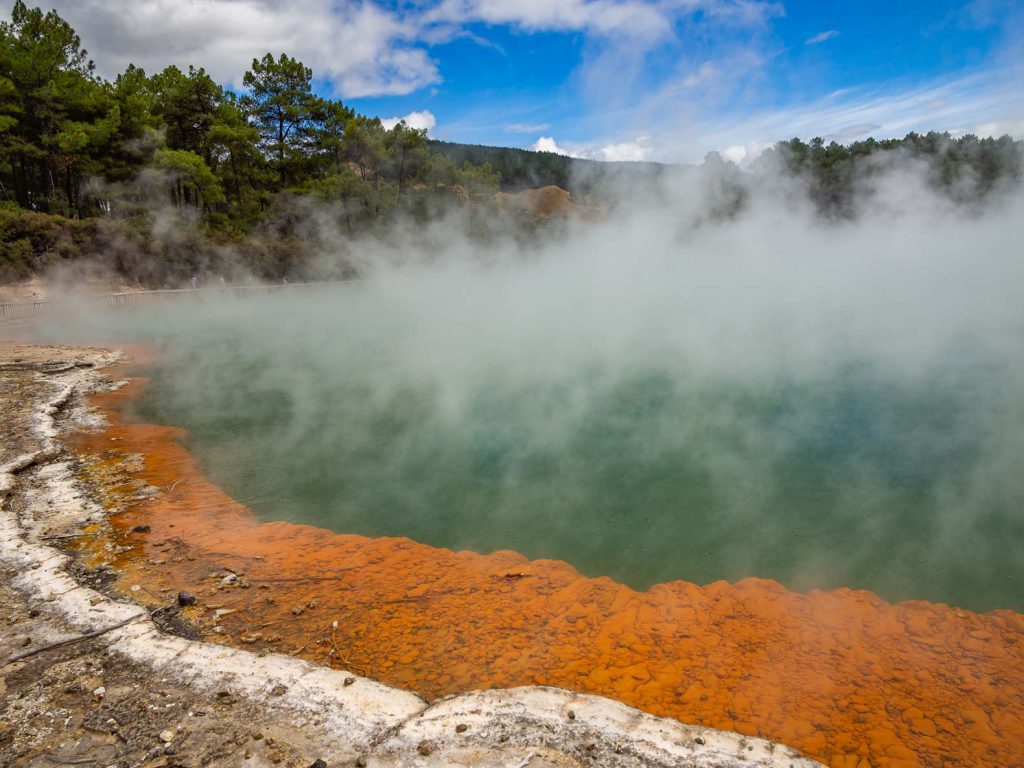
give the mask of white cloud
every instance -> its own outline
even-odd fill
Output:
[[[46,4],[53,7],[75,27],[103,75],[111,78],[132,62],[152,72],[171,64],[204,66],[217,81],[238,87],[252,60],[268,52],[294,55],[314,70],[314,75],[330,82],[338,94],[346,97],[408,93],[441,80],[436,65],[416,42],[419,32],[415,24],[373,3],[354,0],[51,0]]]
[[[641,47],[672,37],[674,24],[684,16],[699,13],[729,23],[749,23],[772,14],[777,5],[761,0],[446,0],[393,4],[371,0],[48,0],[46,7],[52,6],[73,25],[92,54],[102,75],[111,78],[132,62],[152,72],[171,64],[204,66],[217,81],[237,87],[254,58],[285,52],[300,59],[342,97],[406,94],[442,81],[437,65],[428,55],[426,46],[457,37],[467,37],[489,45],[465,27],[470,24],[508,25],[527,32],[542,31],[580,32],[602,38],[642,41]],[[11,0],[0,0],[0,7],[11,8]]]
[[[533,124],[514,123],[505,126],[504,131],[508,133],[525,133],[523,134],[539,133],[550,128],[550,123]]]
[[[963,131],[963,133],[972,133],[981,138],[998,138],[1004,135],[1009,135],[1016,139],[1024,139],[1024,116],[1020,119],[1014,120],[998,121],[980,124],[969,130]]]
[[[648,143],[648,137],[642,136],[633,141],[606,144],[597,146],[573,145],[560,146],[554,138],[542,136],[530,147],[535,151],[550,152],[580,159],[588,159],[614,162],[637,161],[644,161],[650,159],[653,149]]]
[[[408,127],[420,130],[432,130],[436,125],[436,117],[428,110],[414,111],[402,117],[382,118],[381,123],[387,130],[391,130],[397,124],[404,121]]]
[[[591,158],[607,161],[645,161],[650,159],[654,149],[649,146],[647,137],[641,137],[634,141],[609,144],[601,147],[589,155]]]
[[[764,142],[754,141],[744,145],[736,145],[728,147],[720,152],[721,157],[742,167],[748,165],[758,158],[765,150],[773,146],[774,142]]]
[[[809,38],[805,41],[805,45],[811,46],[820,44],[835,38],[840,34],[838,30],[831,29],[819,33]]]
[[[541,136],[531,147],[532,150],[540,152],[548,152],[573,157],[577,156],[568,150],[563,148],[558,145],[553,137],[547,137]]]

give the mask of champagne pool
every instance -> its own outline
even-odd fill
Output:
[[[872,590],[888,600],[923,599],[978,610],[1024,608],[1024,518],[1020,514],[1024,491],[1019,461],[1024,433],[1024,380],[1018,367],[966,344],[903,367],[849,347],[807,360],[770,347],[754,360],[653,340],[600,339],[570,326],[561,340],[533,327],[503,336],[491,317],[453,310],[450,323],[426,323],[414,308],[358,288],[251,304],[241,301],[141,313],[123,339],[150,343],[160,351],[134,418],[188,429],[187,444],[208,477],[264,520],[284,520],[370,536],[402,536],[437,547],[488,552],[510,548],[532,558],[565,560],[589,577],[604,575],[637,589],[679,579],[701,584],[750,576],[775,579],[791,589],[850,587]]]

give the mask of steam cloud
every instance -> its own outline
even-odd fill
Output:
[[[538,240],[497,239],[483,248],[455,218],[336,248],[358,258],[362,280],[343,287],[288,290],[266,299],[193,301],[132,314],[89,315],[76,321],[81,336],[155,342],[165,353],[142,415],[184,425],[213,479],[267,518],[292,518],[371,535],[406,535],[441,546],[519,550],[530,556],[567,559],[588,574],[608,574],[639,587],[678,577],[700,582],[751,575],[778,578],[792,588],[849,586],[875,589],[891,599],[926,598],[977,608],[1024,608],[1022,456],[1024,452],[1024,259],[1024,194],[1012,190],[974,211],[932,194],[918,169],[907,163],[875,177],[858,201],[859,217],[841,224],[820,219],[795,182],[741,175],[745,205],[734,215],[735,170],[708,165],[691,173],[664,176],[655,191],[622,184],[609,196],[619,203],[597,221],[574,221]]]

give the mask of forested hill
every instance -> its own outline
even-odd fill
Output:
[[[746,168],[748,175],[779,175],[800,178],[807,183],[807,192],[822,212],[842,216],[852,215],[854,197],[871,178],[900,164],[921,169],[932,188],[958,201],[981,200],[1003,184],[1020,183],[1024,169],[1024,143],[1008,136],[981,138],[972,134],[957,136],[933,131],[924,134],[912,132],[901,138],[867,139],[846,144],[815,138],[805,142],[798,138],[779,142]],[[512,192],[549,185],[561,187],[577,195],[590,194],[604,182],[615,180],[649,183],[695,167],[646,162],[611,162],[574,158],[559,154],[515,148],[474,145],[428,140],[427,144],[434,153],[444,155],[456,165],[464,163],[488,167],[499,174],[502,191]],[[714,152],[704,159],[704,164],[728,165]]]
[[[74,29],[54,11],[46,12],[15,0],[9,21],[0,23],[0,282],[16,280],[52,267],[99,261],[123,279],[151,286],[185,284],[192,276],[309,279],[350,275],[361,237],[393,233],[395,223],[420,225],[460,211],[446,221],[481,243],[499,236],[534,239],[559,226],[550,212],[609,211],[619,199],[644,200],[687,173],[706,181],[716,216],[730,216],[741,210],[752,183],[773,185],[781,176],[798,178],[823,215],[842,218],[856,215],[859,190],[881,172],[908,160],[925,169],[931,186],[958,202],[975,204],[1022,178],[1021,141],[932,133],[846,145],[795,139],[781,143],[743,171],[712,153],[701,167],[585,160],[544,152],[433,141],[401,122],[390,128],[338,101],[313,92],[313,70],[285,53],[254,59],[238,93],[215,83],[198,61],[186,71],[172,65],[150,74],[131,64],[111,81],[100,77]],[[570,192],[524,196],[545,201],[545,215],[497,193],[549,186]]]
[[[651,162],[612,162],[575,158],[560,154],[515,148],[464,144],[429,139],[428,144],[431,150],[448,158],[456,165],[467,163],[477,166],[486,165],[499,174],[502,191],[510,192],[546,186],[557,186],[575,193],[586,194],[606,179],[625,175],[638,180],[658,178],[669,166]]]

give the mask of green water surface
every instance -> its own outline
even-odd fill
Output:
[[[799,373],[779,364],[753,374],[693,370],[683,361],[646,356],[619,367],[605,361],[562,367],[551,376],[522,375],[521,369],[483,362],[453,376],[420,375],[404,363],[409,351],[359,327],[340,326],[308,338],[302,331],[303,311],[295,309],[291,334],[260,333],[263,321],[207,320],[202,333],[140,332],[164,351],[146,396],[137,406],[138,418],[187,428],[188,442],[208,476],[266,520],[287,520],[372,536],[404,536],[436,546],[487,552],[502,548],[567,561],[589,576],[606,575],[639,589],[678,578],[700,583],[753,576],[776,579],[791,588],[865,587],[893,600],[919,598],[977,609],[1024,609],[1024,465],[1024,389],[1014,368],[995,360],[972,359],[969,350],[909,376],[862,359],[841,359]]]

